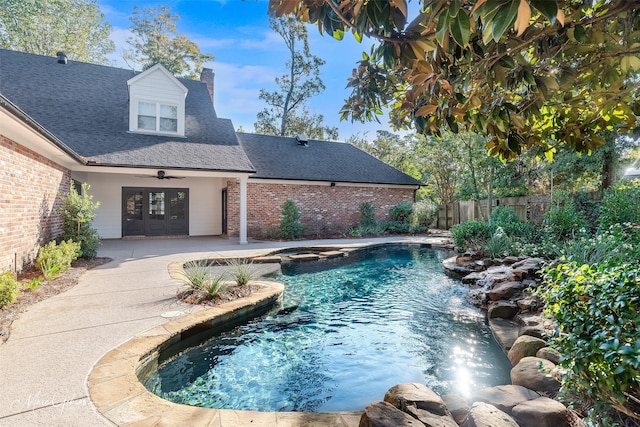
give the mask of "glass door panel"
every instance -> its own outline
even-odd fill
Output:
[[[148,201],[148,205],[146,223],[146,235],[155,236],[166,234],[165,202],[165,191],[149,190],[147,199]]]
[[[168,211],[168,234],[177,235],[188,234],[187,220],[188,218],[188,192],[185,188],[184,190],[169,190],[168,193],[169,202]]]
[[[143,214],[144,210],[143,206],[144,200],[142,189],[125,189],[123,192],[123,235],[144,235],[144,223]]]

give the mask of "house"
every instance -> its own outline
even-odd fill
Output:
[[[218,117],[214,108],[213,71],[204,69],[200,81],[176,78],[159,64],[141,72],[68,60],[63,53],[50,57],[0,49],[0,269],[19,269],[35,257],[38,246],[59,235],[61,224],[56,212],[62,194],[69,191],[70,182],[90,184],[94,200],[101,203],[93,224],[103,239],[149,236],[189,236],[218,235],[238,238],[240,243],[246,243],[249,237],[264,237],[279,225],[281,206],[288,199],[294,200],[311,235],[335,234],[357,223],[359,203],[369,202],[376,206],[381,220],[391,207],[403,201],[412,201],[419,182],[348,144],[332,142],[236,133],[231,121]]]

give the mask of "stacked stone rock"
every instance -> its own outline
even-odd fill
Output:
[[[568,410],[561,403],[521,386],[515,385],[507,385],[487,388],[477,391],[467,399],[458,395],[446,395],[441,397],[424,385],[416,383],[395,385],[386,394],[383,401],[374,402],[366,407],[360,420],[359,427],[526,427],[568,427],[576,425],[576,421]]]
[[[558,352],[546,346],[544,339],[545,331],[553,327],[552,322],[541,315],[541,302],[530,291],[540,286],[541,281],[537,273],[542,267],[542,259],[509,257],[502,260],[476,259],[472,256],[465,255],[444,261],[445,269],[463,276],[462,281],[470,286],[469,299],[472,303],[487,310],[490,327],[512,364],[511,377],[512,384],[483,389],[467,397],[456,395],[439,396],[422,384],[403,384],[392,387],[387,393],[383,401],[368,405],[360,421],[360,427],[420,426],[507,427],[511,426],[532,427],[560,427],[581,425],[580,421],[562,404],[552,399],[560,389],[560,374],[556,366],[561,356]]]

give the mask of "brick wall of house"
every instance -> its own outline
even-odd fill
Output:
[[[247,188],[247,229],[249,237],[264,238],[271,232],[279,230],[282,203],[291,199],[301,212],[300,220],[306,227],[305,235],[311,237],[327,237],[338,236],[357,226],[360,220],[359,208],[361,203],[370,202],[376,209],[376,220],[381,221],[389,220],[389,210],[394,206],[405,201],[413,202],[414,189],[375,187],[340,186],[331,187],[327,184],[318,185],[306,184],[281,184],[249,182]],[[239,184],[234,181],[228,181],[229,210],[228,236],[238,236],[239,198]]]
[[[55,211],[61,202],[58,194],[69,192],[70,174],[69,170],[0,135],[0,270],[20,271],[35,260],[39,246],[58,236],[61,232],[61,220]]]

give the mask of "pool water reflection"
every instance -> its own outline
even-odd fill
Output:
[[[370,402],[380,400],[392,385],[408,382],[421,382],[440,393],[458,393],[464,395],[477,388],[509,383],[510,364],[486,325],[484,313],[468,304],[464,298],[468,287],[443,273],[441,262],[447,252],[425,248],[394,246],[352,253],[348,258],[283,266],[283,273],[273,278],[285,283],[285,296],[282,306],[259,318],[209,340],[198,347],[186,351],[162,367],[145,385],[156,394],[171,401],[204,407],[268,411],[312,411],[319,412],[363,409]]]

